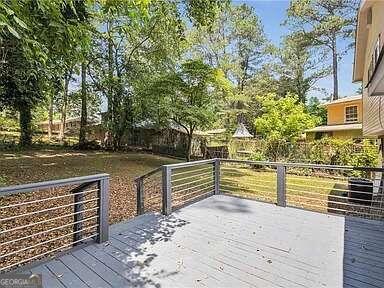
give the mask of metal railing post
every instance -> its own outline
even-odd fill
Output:
[[[98,225],[98,234],[97,241],[98,243],[102,243],[109,240],[109,178],[106,177],[98,181],[98,194],[99,198],[98,203],[99,210]]]
[[[73,246],[79,245],[81,243],[79,242],[82,238],[83,220],[83,216],[84,204],[82,203],[84,200],[84,193],[78,193],[83,191],[82,187],[81,186],[78,188],[73,190],[72,192],[75,193],[74,198],[74,216],[73,220],[74,222],[73,226],[73,230],[75,233],[73,235],[73,242],[74,242]]]
[[[144,213],[144,182],[143,178],[140,177],[135,180],[136,184],[137,200],[137,215],[140,215]]]
[[[214,181],[215,185],[214,189],[214,194],[216,195],[220,193],[220,159],[218,158],[216,158],[214,162]]]
[[[277,205],[279,206],[286,207],[286,167],[282,165],[278,165],[277,168]]]
[[[171,185],[171,167],[168,165],[164,165],[162,169],[162,193],[163,193],[162,197],[163,201],[162,206],[162,211],[164,215],[168,215],[172,213],[171,193],[172,189]]]

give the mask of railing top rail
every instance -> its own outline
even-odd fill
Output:
[[[322,169],[343,170],[351,170],[349,171],[355,170],[375,172],[384,172],[384,168],[374,167],[356,167],[352,166],[330,165],[317,164],[301,163],[289,163],[279,162],[257,161],[247,160],[225,159],[220,159],[220,161],[225,162],[237,163],[252,164],[268,166],[283,166],[287,167],[308,168]]]
[[[163,165],[172,169],[185,168],[195,166],[197,165],[210,164],[214,163],[217,158],[212,158],[214,159],[199,160],[197,161],[185,162],[173,164],[165,165]]]
[[[134,180],[137,182],[138,180],[147,178],[162,170],[162,166],[156,168],[152,170],[151,170],[148,172],[140,176],[135,178]]]
[[[100,174],[90,175],[70,178],[55,180],[46,181],[26,184],[16,185],[0,188],[0,196],[2,196],[20,193],[28,192],[32,192],[37,190],[63,186],[68,185],[75,184],[79,184],[87,182],[91,182],[101,180],[107,178],[109,178],[109,174],[103,173]]]

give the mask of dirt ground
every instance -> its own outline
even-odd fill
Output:
[[[42,181],[102,173],[107,173],[111,175],[110,184],[110,222],[115,223],[124,219],[128,219],[134,216],[136,211],[136,194],[133,181],[135,177],[139,176],[155,168],[165,164],[175,163],[177,160],[149,154],[90,151],[89,152],[53,150],[28,151],[19,153],[0,152],[0,186],[4,186]]]

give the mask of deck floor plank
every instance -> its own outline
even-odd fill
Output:
[[[324,214],[232,197],[225,195],[217,195],[195,203],[176,211],[167,217],[159,214],[147,214],[110,226],[110,239],[107,243],[90,245],[76,250],[31,269],[33,273],[42,273],[44,287],[52,288],[77,287],[150,287],[154,288],[183,287],[252,287],[315,288],[319,287],[340,288],[377,288],[384,287],[384,262],[383,258],[384,222]]]
[[[52,274],[50,270],[48,270],[44,265],[37,267],[31,269],[31,272],[35,274],[40,274],[43,276],[42,279],[43,287],[58,288],[65,288],[65,287],[59,280],[56,276]]]

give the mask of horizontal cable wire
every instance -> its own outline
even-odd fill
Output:
[[[12,255],[28,250],[54,241],[59,240],[72,235],[94,228],[98,227],[99,226],[98,224],[96,225],[90,226],[77,231],[72,232],[62,236],[58,237],[45,241],[39,243],[34,245],[30,246],[2,255],[0,255],[0,259],[11,256]]]
[[[181,195],[178,195],[181,193],[176,194],[176,192],[174,196],[176,197],[172,197],[172,200],[177,199],[179,197],[184,197],[189,195],[192,194],[198,193],[207,189],[214,189],[214,185],[206,187],[205,187],[201,189],[199,189],[195,191],[189,192],[191,193],[185,193]]]
[[[277,201],[276,198],[274,198],[267,196],[257,194],[247,193],[239,193],[234,191],[223,189],[220,190],[222,191],[239,196],[247,198],[256,199],[267,199],[271,202],[273,203]]]
[[[300,193],[304,193],[316,195],[320,195],[330,197],[341,198],[346,199],[359,200],[359,201],[364,199],[356,198],[349,197],[347,196],[343,196],[328,194],[324,194],[313,192],[308,192],[303,190],[299,190],[287,187],[287,191],[297,192]],[[368,201],[376,203],[382,203],[382,201],[378,200],[369,200],[365,199],[367,202]],[[371,193],[370,195],[372,195]]]
[[[214,183],[214,180],[210,180],[212,181],[209,181],[202,183],[199,184],[194,186],[181,189],[175,191],[174,189],[173,191],[174,187],[172,187],[172,193],[177,193],[181,192],[186,191],[197,188],[197,187],[201,187],[201,186]]]
[[[172,180],[171,183],[174,184],[176,182],[182,181],[184,180],[193,178],[201,176],[214,176],[214,174],[212,170],[211,173],[209,173],[207,172],[195,175],[188,176],[183,178],[177,179]]]
[[[362,201],[366,201],[376,203],[382,203],[382,201],[375,200],[371,200],[356,198],[346,196],[342,196],[329,194],[323,194],[314,192],[299,190],[288,188],[287,187],[287,191],[291,191],[301,193],[315,195],[323,196],[328,198],[329,197],[341,199],[345,199]],[[288,194],[287,192],[287,196],[294,196],[294,194]],[[319,198],[317,199],[321,200],[323,199]]]
[[[12,232],[13,231],[26,228],[40,224],[41,224],[64,218],[76,215],[82,213],[97,210],[100,208],[98,207],[93,207],[95,208],[91,208],[80,211],[73,213],[63,215],[45,220],[28,224],[26,225],[15,227],[7,230],[1,231],[0,230],[0,235],[4,233]]]
[[[154,196],[143,200],[148,201],[150,201],[154,199],[161,199],[162,197],[162,195],[160,194],[156,196]]]
[[[87,190],[80,192],[63,195],[47,198],[35,200],[33,201],[24,202],[5,206],[0,206],[0,209],[11,208],[29,204],[31,204],[43,202],[45,201],[58,199],[73,196],[83,194],[87,194],[87,195],[93,192],[99,191],[99,189],[95,189],[91,190]]]
[[[362,194],[373,195],[377,196],[382,195],[384,195],[383,193],[377,194],[373,194],[373,191],[372,193],[363,191],[353,190],[342,189],[338,188],[324,187],[315,186],[299,184],[287,183],[287,187],[291,186],[307,188],[324,189],[331,189],[332,191],[349,192],[357,193]]]
[[[334,175],[329,175],[328,179],[336,179],[346,181],[348,181],[348,177],[341,177]],[[312,177],[317,178],[321,178],[318,176],[302,176],[300,177],[305,177],[310,178]],[[290,174],[287,170],[287,178],[291,177],[288,175],[296,175],[293,173]],[[301,179],[303,178],[297,177],[293,177],[291,178]]]
[[[246,188],[248,187],[245,187],[237,186],[237,187],[226,184],[222,184],[219,186],[223,187],[222,186],[235,189],[238,189],[251,190]],[[254,192],[261,192],[265,193],[276,194],[276,191],[271,191],[273,192],[261,190],[254,190]],[[266,188],[270,190],[270,187],[268,186],[257,186],[259,187]],[[256,186],[255,184],[254,186]]]
[[[197,198],[203,197],[209,195],[213,194],[214,192],[215,191],[211,191],[201,194],[196,195],[190,198],[185,200],[185,202],[192,201]],[[175,199],[175,201],[176,201],[180,199]]]
[[[150,204],[157,203],[162,203],[162,198],[158,197],[160,198],[152,198],[145,201],[146,203],[144,205],[148,204],[152,205]]]
[[[253,181],[255,182],[265,183],[272,184],[276,184],[277,182],[277,178],[275,175],[275,179],[270,181],[268,180],[261,180],[259,179]],[[237,180],[234,180],[234,178],[221,177],[221,180],[227,180],[235,182],[236,181],[240,181],[242,180],[238,180],[235,178]]]
[[[173,186],[172,188],[174,189],[185,186],[191,184],[199,182],[204,180],[211,179],[213,180],[213,178],[211,174],[209,177],[203,178],[198,179],[194,181],[192,181],[185,183]]]
[[[257,186],[258,182],[259,183],[274,184],[270,186],[265,186],[267,187],[276,188],[277,184],[277,180],[275,181],[268,181],[258,180],[253,183],[245,182],[239,180],[227,179],[220,179],[223,181],[232,183],[237,184],[253,186]]]
[[[77,204],[84,204],[90,202],[99,200],[99,198],[92,198],[92,199],[81,201],[59,206],[41,210],[37,211],[35,211],[19,215],[12,216],[7,218],[0,219],[0,222],[8,221],[22,217],[28,216],[36,214],[41,213],[52,211],[63,208],[73,206]]]
[[[29,258],[18,262],[2,268],[0,268],[0,271],[3,271],[8,269],[19,265],[26,262],[30,261],[48,254],[62,249],[73,245],[92,238],[96,237],[99,234],[95,234],[88,236],[81,239],[59,247],[46,252],[40,254]]]
[[[307,178],[294,177],[287,175],[287,183],[288,183],[290,179],[294,179],[304,181],[316,182],[321,183],[325,183],[329,184],[329,183],[341,185],[346,186],[350,183],[349,182],[347,178],[345,182],[331,182],[332,178],[329,179],[331,180],[318,180],[318,177],[305,177]],[[352,185],[354,186],[365,187],[369,187],[384,188],[384,186],[358,184],[353,183]],[[370,180],[372,181],[376,181],[376,180]]]
[[[348,203],[335,201],[318,199],[316,198],[309,197],[297,195],[286,195],[289,197],[296,197],[309,200],[315,200],[324,202],[329,203],[342,205],[354,207],[358,207],[368,209],[373,209],[377,210],[384,211],[384,208],[382,208],[371,206],[366,206],[359,204]],[[332,207],[324,206],[325,207],[332,209]]]
[[[90,220],[99,218],[99,216],[91,216],[93,217],[89,217],[80,221],[73,222],[68,224],[57,227],[47,230],[43,231],[33,234],[20,238],[9,241],[8,242],[0,243],[0,246],[6,245],[23,240],[33,237],[43,234],[47,233],[64,228],[65,227],[72,226],[75,224],[77,224],[89,221]]]
[[[204,170],[208,171],[212,171],[213,167],[212,169],[212,166],[208,167],[199,169],[195,169],[187,171],[176,173],[172,173],[172,176],[176,176],[180,175],[187,174],[194,172],[204,171]]]

